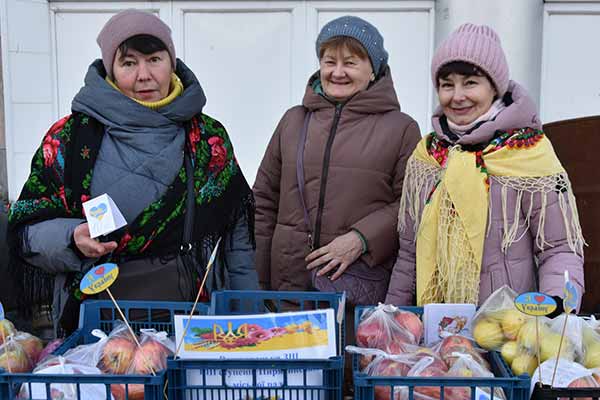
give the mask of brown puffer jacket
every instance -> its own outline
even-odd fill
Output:
[[[266,151],[258,172],[253,190],[256,202],[256,266],[261,286],[272,290],[311,290],[311,278],[304,259],[309,252],[308,235],[298,189],[296,173],[297,147],[307,110],[312,111],[304,151],[305,199],[314,235],[315,248],[326,245],[338,236],[356,228],[367,241],[368,252],[361,257],[368,265],[393,264],[398,245],[397,216],[406,162],[421,137],[417,123],[409,116],[401,112],[389,70],[367,90],[358,93],[343,105],[336,105],[314,91],[311,84],[318,75],[312,77],[307,87],[302,105],[289,109],[279,123]]]

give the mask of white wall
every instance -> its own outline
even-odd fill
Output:
[[[196,74],[207,95],[206,113],[220,120],[227,128],[233,140],[238,159],[247,178],[252,183],[267,144],[278,121],[286,109],[301,102],[308,76],[318,69],[314,43],[319,30],[327,21],[340,15],[351,14],[361,16],[378,26],[385,38],[397,91],[404,111],[410,114],[427,130],[432,102],[428,71],[431,58],[435,18],[433,0],[333,1],[156,1],[147,2],[97,1],[75,2],[67,1],[46,3],[42,0],[3,0],[0,7],[2,40],[9,43],[4,65],[7,79],[6,104],[9,198],[16,199],[29,171],[29,162],[44,133],[53,121],[70,112],[70,102],[83,83],[83,78],[90,62],[101,55],[94,39],[103,25],[115,12],[132,7],[153,11],[172,27],[177,53]]]
[[[600,35],[600,1],[592,3],[556,2],[545,5],[544,20],[544,38],[541,83],[542,88],[541,97],[541,114],[543,122],[549,122],[600,114],[600,54],[598,42]]]

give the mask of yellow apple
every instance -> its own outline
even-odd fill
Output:
[[[561,339],[561,335],[557,333],[550,333],[545,335],[541,338],[540,349],[540,357],[542,362],[543,362],[551,358],[557,358]],[[560,355],[561,358],[572,360],[573,358],[573,347],[566,336],[563,340]]]
[[[591,342],[587,347],[585,351],[585,355],[583,363],[586,368],[600,368],[600,342]]]
[[[519,348],[518,343],[515,341],[508,341],[502,346],[501,350],[501,354],[504,359],[507,363],[507,364],[511,365],[515,357],[517,356]]]
[[[516,376],[526,373],[532,376],[538,364],[537,359],[535,356],[530,355],[526,353],[523,353],[515,357],[511,365],[513,371]]]
[[[494,350],[500,348],[505,340],[500,323],[487,319],[483,319],[478,321],[473,329],[473,336],[477,343],[482,347],[489,350]]]
[[[504,335],[510,340],[514,340],[517,338],[519,331],[524,324],[527,320],[527,318],[524,314],[519,311],[515,309],[509,309],[505,311],[501,320],[501,325]]]

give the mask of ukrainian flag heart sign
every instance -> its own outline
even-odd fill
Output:
[[[117,278],[119,271],[118,266],[113,263],[104,263],[93,268],[82,278],[80,285],[80,290],[86,294],[97,294],[107,289]]]

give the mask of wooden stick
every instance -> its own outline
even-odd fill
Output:
[[[187,322],[182,336],[175,352],[174,359],[177,358],[187,332],[200,297],[202,291],[204,287],[210,270],[214,262],[221,239],[219,238],[213,250],[210,258],[208,262],[204,276],[200,286]]]
[[[109,288],[107,288],[106,291],[116,307],[121,317],[132,335],[133,338],[139,349],[141,350],[141,345],[138,340],[135,334],[122,311],[118,305]],[[145,354],[142,352],[146,362],[146,366],[148,366],[152,374],[152,375],[156,376],[156,374],[149,361]]]
[[[6,347],[5,351],[7,354],[7,365],[9,373],[12,373],[12,369],[10,363],[10,355],[8,352],[8,343],[7,343],[4,330],[2,328],[2,338],[3,342],[2,342]]]
[[[539,318],[540,317],[536,316],[536,335],[537,359],[538,367],[539,379],[540,385],[543,385],[541,372],[541,368],[540,363],[541,363],[540,354],[540,345],[539,324]]]
[[[553,373],[551,384],[551,389],[553,386],[560,356],[563,341],[567,325],[567,322],[569,313],[565,313],[565,319],[562,331],[561,338],[559,344],[558,353]]]

